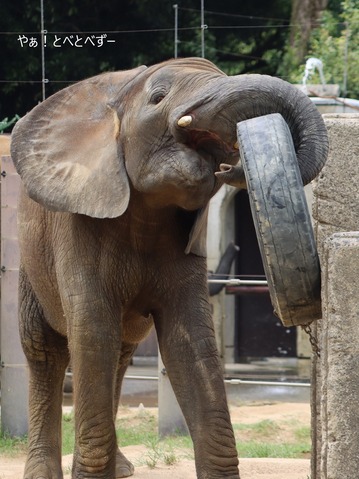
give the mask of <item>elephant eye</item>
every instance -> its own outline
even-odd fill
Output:
[[[150,103],[157,105],[158,104],[164,99],[167,93],[168,92],[162,91],[158,91],[154,93],[153,93],[150,100]]]

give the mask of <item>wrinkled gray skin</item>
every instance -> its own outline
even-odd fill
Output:
[[[21,339],[30,368],[30,420],[29,451],[24,478],[29,479],[61,479],[60,423],[63,378],[70,356],[73,368],[76,440],[72,477],[112,479],[133,474],[133,467],[117,450],[114,425],[123,375],[136,347],[154,325],[157,332],[162,357],[194,442],[197,478],[239,478],[235,443],[229,416],[209,304],[205,253],[207,208],[209,200],[221,186],[220,164],[235,165],[238,160],[238,152],[233,146],[236,141],[236,121],[277,111],[283,114],[292,131],[302,175],[306,182],[316,176],[325,161],[327,150],[326,132],[320,116],[307,98],[288,84],[277,79],[259,75],[228,77],[205,59],[183,59],[124,72],[113,72],[86,80],[61,91],[40,104],[18,123],[13,134],[12,156],[23,183],[19,211],[19,230],[21,250],[20,291],[20,323]],[[190,126],[180,126],[176,123],[184,115],[193,117]]]

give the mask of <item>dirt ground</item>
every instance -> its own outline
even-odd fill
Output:
[[[291,403],[259,404],[255,403],[250,405],[231,406],[231,415],[233,424],[249,424],[266,420],[279,421],[283,424],[295,421],[304,426],[310,426],[310,409],[308,404],[302,403]],[[240,467],[241,479],[307,479],[310,475],[310,459],[258,459],[240,458]],[[183,455],[176,453],[178,460],[174,465],[168,466],[159,461],[153,469],[143,463],[143,458],[146,453],[146,446],[128,446],[121,449],[127,458],[132,461],[135,466],[135,472],[134,479],[154,479],[158,478],[185,479],[196,479],[194,461],[188,458],[188,451],[183,451]],[[0,456],[0,479],[21,479],[25,461],[25,455],[14,457],[8,457]],[[63,456],[63,469],[65,473],[65,479],[70,479],[72,456]]]

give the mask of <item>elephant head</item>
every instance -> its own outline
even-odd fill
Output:
[[[36,107],[18,123],[13,132],[12,156],[29,196],[50,210],[78,213],[100,218],[111,218],[123,215],[128,207],[131,195],[141,195],[145,202],[155,208],[172,206],[197,213],[186,251],[204,255],[203,231],[206,225],[206,210],[209,200],[224,182],[244,185],[243,177],[233,179],[232,168],[240,161],[236,143],[236,122],[254,117],[277,112],[282,114],[292,133],[303,182],[308,183],[318,174],[326,159],[328,148],[326,130],[320,115],[309,99],[293,86],[277,78],[259,75],[227,76],[207,60],[195,58],[171,60],[148,68],[140,67],[129,71],[108,73],[85,80],[60,91]]]

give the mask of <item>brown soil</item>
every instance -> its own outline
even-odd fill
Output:
[[[252,403],[239,406],[231,406],[231,415],[233,424],[252,424],[264,421],[274,421],[275,429],[268,439],[272,442],[281,442],[290,441],[294,423],[296,427],[310,426],[310,409],[308,404],[287,403],[265,404]],[[240,465],[241,479],[307,479],[310,474],[310,459],[258,459],[240,458]],[[186,479],[196,479],[194,461],[189,456],[188,450],[176,451],[177,462],[169,467],[160,461],[152,469],[143,461],[148,451],[145,446],[128,446],[122,449],[127,458],[133,462],[136,469],[134,479],[153,479],[157,478]],[[0,456],[0,479],[21,479],[25,461],[25,455],[19,455],[15,457],[8,457]],[[70,479],[72,455],[63,456],[63,468],[65,475],[65,479]],[[135,418],[138,410],[132,408],[121,410],[121,416],[126,415]],[[259,432],[251,432],[258,437],[253,436],[254,440],[259,439]],[[149,412],[156,414],[156,409],[150,409]],[[240,434],[248,434],[241,430]]]

